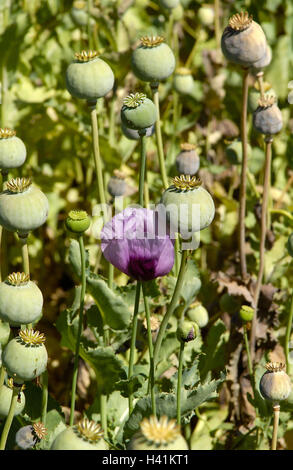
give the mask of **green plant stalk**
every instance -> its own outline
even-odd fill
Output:
[[[11,400],[11,402],[8,414],[6,418],[0,441],[0,450],[5,450],[7,440],[11,426],[14,416],[14,414],[17,402],[19,390],[21,390],[17,387],[13,387],[13,392]]]
[[[103,394],[100,394],[100,412],[101,422],[101,426],[104,432],[104,436],[106,437],[108,436],[107,423],[107,396]]]
[[[27,237],[20,237],[21,244],[22,248],[23,268],[23,272],[26,274],[30,275],[29,256],[28,250]]]
[[[46,370],[41,376],[42,396],[42,402],[41,417],[41,421],[45,427],[46,425],[47,408],[48,402],[48,371]]]
[[[261,287],[263,278],[265,258],[265,244],[267,228],[267,212],[270,189],[271,158],[271,148],[273,139],[269,136],[266,139],[265,166],[264,176],[263,193],[262,201],[261,218],[261,229],[260,242],[259,253],[260,257],[258,274],[254,296],[254,302],[255,314],[253,318],[252,323],[250,343],[250,348],[252,360],[254,359],[255,349],[257,321],[257,310]]]
[[[286,367],[287,373],[289,376],[291,371],[290,356],[290,338],[292,329],[293,311],[293,294],[292,292],[291,298],[291,302],[289,316],[286,329],[285,341],[285,345],[284,350],[285,348],[286,363]]]
[[[146,165],[146,143],[147,139],[146,134],[146,130],[144,129],[141,131],[139,131],[141,148],[140,151],[140,164],[139,185],[139,205],[144,208],[144,185],[145,181]]]
[[[162,342],[169,320],[175,309],[178,303],[180,296],[181,291],[184,281],[184,277],[186,269],[187,255],[187,250],[182,251],[181,263],[180,268],[176,284],[171,301],[169,305],[166,313],[162,320],[155,345],[154,350],[154,363],[155,367],[156,367],[159,356],[161,346]]]
[[[260,91],[260,98],[262,99],[264,97],[265,93],[264,87],[263,76],[264,75],[263,71],[261,71],[256,75]]]
[[[157,113],[157,119],[155,125],[156,136],[157,142],[157,146],[159,161],[160,171],[164,189],[167,189],[169,185],[168,182],[165,166],[165,162],[163,145],[161,129],[160,114],[159,97],[159,93],[158,89],[159,85],[158,83],[151,83],[151,87],[153,95],[153,100],[156,107]]]
[[[5,369],[3,365],[1,365],[0,372],[0,390],[2,386],[3,386],[5,378]]]
[[[88,18],[87,25],[88,41],[89,49],[92,49],[93,45],[93,43],[91,31],[91,16],[92,4],[92,0],[87,0],[87,10]]]
[[[276,450],[277,446],[277,438],[279,422],[280,410],[280,406],[277,402],[273,407],[273,414],[274,418],[273,425],[273,434],[272,439],[271,450]]]
[[[254,379],[253,368],[251,358],[249,345],[247,331],[247,327],[245,323],[243,326],[243,331],[245,347],[247,355],[247,360],[249,373],[250,377],[251,385],[254,391],[255,386],[254,381]]]
[[[242,278],[246,280],[247,274],[246,258],[245,247],[245,223],[246,201],[246,191],[247,169],[248,158],[247,149],[247,109],[248,91],[248,87],[249,69],[244,68],[243,75],[242,98],[241,128],[242,154],[243,155],[242,162],[241,170],[240,193],[239,216],[239,244],[240,266]]]
[[[132,323],[132,331],[131,340],[130,353],[129,362],[128,379],[130,380],[133,374],[134,364],[135,349],[137,332],[138,314],[139,310],[139,306],[141,286],[141,282],[137,280],[136,291],[135,302]],[[131,392],[130,391],[128,400],[129,404],[129,416],[133,410],[133,393]]]
[[[99,143],[99,136],[97,119],[96,102],[92,103],[88,103],[90,108],[91,120],[93,147],[94,160],[98,187],[99,200],[101,204],[106,204],[106,199],[105,195],[103,177],[102,166],[102,162],[100,154]]]
[[[149,350],[150,372],[149,383],[149,387],[151,395],[152,410],[152,414],[156,417],[156,411],[155,388],[155,374],[154,359],[153,344],[151,328],[150,311],[146,291],[145,285],[146,284],[142,283],[142,288],[145,310],[147,326],[148,346]]]
[[[181,425],[181,396],[182,376],[183,366],[184,350],[185,344],[182,340],[180,344],[179,361],[178,373],[177,384],[177,423],[180,427]]]
[[[217,49],[220,49],[221,43],[221,37],[220,18],[220,0],[214,0],[214,26]]]
[[[83,238],[83,234],[79,238],[79,244],[81,259],[81,289],[80,300],[79,319],[77,336],[76,341],[76,345],[74,361],[73,373],[71,395],[71,399],[70,418],[69,423],[71,427],[74,422],[74,417],[76,394],[76,390],[78,370],[80,343],[81,336],[83,324],[83,319],[84,301],[86,286],[86,275],[85,256],[85,252]]]

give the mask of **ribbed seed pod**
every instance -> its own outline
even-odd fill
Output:
[[[0,128],[0,169],[6,171],[19,167],[25,162],[27,153],[26,152],[26,148],[22,140],[16,136],[16,131],[6,128]]]
[[[109,446],[103,438],[103,432],[100,426],[94,421],[90,421],[85,418],[76,425],[69,427],[57,435],[51,446],[51,450],[108,450]]]
[[[174,72],[173,85],[174,89],[180,94],[186,95],[190,94],[193,90],[194,86],[194,80],[191,72],[188,68],[182,67],[179,68]]]
[[[176,160],[176,164],[177,170],[179,174],[187,175],[191,175],[191,176],[195,175],[198,170],[200,166],[200,159],[196,151],[196,146],[192,144],[186,143],[180,144],[181,152],[177,155]]]
[[[103,60],[98,57],[98,53],[95,51],[83,51],[80,53],[75,53],[75,61],[69,65],[66,71],[66,85],[67,89],[72,96],[92,102],[96,101],[97,99],[106,95],[113,88],[114,82],[114,75],[109,65]]]
[[[0,283],[0,319],[7,322],[12,326],[18,326],[36,322],[42,316],[43,298],[42,293],[36,284],[30,280],[28,275],[19,272],[10,274],[6,280]]]
[[[203,305],[198,302],[193,303],[195,304],[190,305],[190,307],[187,312],[187,315],[189,319],[197,323],[197,324],[200,328],[204,328],[208,323],[209,319],[208,311],[207,310]]]
[[[91,221],[86,211],[80,210],[73,210],[71,211],[70,211],[67,218],[66,217],[65,225],[67,229],[68,230],[73,233],[77,234],[81,234],[87,230],[90,226]]]
[[[141,37],[141,44],[133,51],[131,63],[133,71],[140,80],[148,82],[159,82],[169,77],[174,72],[175,66],[175,57],[169,46],[164,42],[164,38],[158,36],[146,37]]]
[[[123,133],[125,136],[126,137],[131,140],[139,140],[140,137],[139,134],[138,130],[129,128],[125,126],[125,125],[122,121],[121,123],[121,129]],[[153,135],[155,131],[155,126],[153,125],[145,129],[146,131],[146,137],[149,137]]]
[[[151,100],[147,98],[145,94],[141,93],[136,93],[128,95],[123,101],[123,105],[121,109],[121,119],[125,126],[139,131],[147,129],[155,123],[157,119],[157,113],[156,108],[154,104]]]
[[[126,190],[126,186],[125,175],[120,171],[115,169],[114,172],[113,176],[109,179],[107,187],[109,194],[113,197],[118,197],[123,196]]]
[[[247,12],[241,12],[240,14],[236,14],[229,19],[229,24],[224,30],[221,41],[222,52],[228,60],[232,62],[248,68],[253,67],[255,63],[263,58],[266,53],[267,44],[265,35],[260,25],[253,20],[251,15],[250,17]]]
[[[0,193],[0,224],[10,231],[16,231],[23,235],[27,235],[31,231],[39,227],[44,224],[48,216],[48,211],[49,207],[48,200],[44,193],[41,190],[34,186],[29,178],[17,178],[9,181],[6,185],[6,190]]]
[[[289,396],[292,388],[291,381],[290,377],[286,374],[285,369],[285,365],[281,363],[273,362],[266,364],[267,370],[260,380],[260,391],[263,397],[268,400],[277,403],[281,401],[286,400]]]
[[[188,450],[188,446],[187,443],[180,432],[180,427],[177,425],[175,420],[168,420],[167,416],[163,416],[159,418],[152,416],[149,418],[144,418],[140,425],[140,429],[132,438],[128,447],[129,450]]]
[[[2,419],[6,418],[9,412],[13,391],[13,389],[4,383],[3,385],[0,389],[0,419]],[[25,397],[24,393],[20,390],[19,396],[17,400],[14,415],[15,416],[19,415],[23,410],[25,406]]]
[[[253,114],[253,124],[256,130],[263,134],[268,135],[272,135],[278,133],[281,129],[283,125],[282,114],[276,103],[275,97],[271,96],[266,96],[259,100],[259,105]]]

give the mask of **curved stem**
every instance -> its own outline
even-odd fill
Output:
[[[175,309],[178,303],[180,296],[181,289],[184,281],[184,277],[186,269],[187,255],[187,250],[184,250],[182,254],[180,268],[176,284],[171,301],[169,305],[166,313],[161,323],[157,338],[154,349],[154,363],[156,367],[159,356],[161,346],[162,342],[169,320]]]
[[[293,311],[293,294],[292,292],[290,309],[288,321],[286,329],[285,343],[285,347],[286,365],[287,374],[290,375],[291,370],[290,355],[290,339],[292,327]]]
[[[83,239],[82,234],[79,238],[79,243],[81,259],[81,287],[80,300],[79,319],[77,336],[76,341],[76,345],[74,362],[71,395],[70,423],[70,426],[72,426],[74,422],[74,414],[75,408],[76,390],[78,370],[79,355],[81,334],[82,333],[83,319],[84,300],[86,285],[86,280],[85,257],[85,253]]]
[[[147,326],[148,345],[149,351],[150,368],[149,387],[151,394],[152,410],[152,414],[156,417],[156,412],[155,389],[155,376],[154,361],[153,344],[151,328],[150,315],[150,311],[144,283],[142,283],[142,289],[144,301]]]
[[[138,317],[139,305],[141,286],[141,282],[137,280],[136,291],[134,311],[132,322],[132,331],[131,340],[130,353],[129,362],[128,379],[132,378],[133,373],[134,363],[135,347],[136,343],[137,329]],[[129,404],[129,416],[133,410],[133,393],[131,392],[130,391],[128,400]]]
[[[245,223],[246,201],[246,191],[247,169],[247,162],[248,158],[247,151],[247,110],[248,88],[249,69],[244,69],[243,76],[242,99],[241,129],[242,151],[242,165],[241,172],[240,193],[239,216],[239,244],[240,264],[241,274],[243,279],[245,279],[247,275],[246,257],[245,248]]]
[[[160,171],[164,188],[167,189],[169,185],[166,173],[165,164],[163,145],[161,130],[160,114],[159,97],[158,87],[158,83],[154,83],[150,85],[152,90],[154,103],[155,104],[157,112],[157,120],[155,124],[156,136],[157,142],[157,146],[159,161]]]
[[[280,409],[280,405],[279,404],[275,404],[273,407],[274,420],[273,425],[273,432],[272,441],[271,450],[276,450],[277,446],[277,438],[279,422]]]
[[[2,433],[0,443],[0,450],[5,450],[5,448],[8,436],[14,416],[14,414],[17,402],[19,390],[21,390],[17,387],[13,387],[13,392],[11,400],[11,402],[9,410]]]
[[[271,157],[272,138],[266,138],[265,170],[264,176],[263,193],[262,201],[261,218],[261,231],[259,253],[260,259],[259,264],[259,268],[256,286],[254,296],[254,302],[255,314],[252,321],[250,344],[251,355],[254,359],[255,347],[256,335],[257,321],[257,310],[260,293],[263,277],[265,257],[265,244],[267,228],[267,211],[270,188]]]
[[[177,384],[177,423],[180,427],[181,423],[181,394],[182,374],[183,366],[184,350],[185,344],[182,340],[180,344],[179,361],[178,373]]]

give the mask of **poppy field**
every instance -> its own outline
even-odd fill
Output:
[[[293,113],[293,5],[291,0],[212,0],[0,0],[0,446],[0,450],[99,450],[114,456],[116,451],[168,451],[293,450],[293,335],[292,331],[293,309],[293,198]]]

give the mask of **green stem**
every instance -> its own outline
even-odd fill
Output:
[[[41,421],[45,427],[46,425],[47,410],[48,400],[48,374],[47,370],[42,374],[41,378],[42,392],[42,404],[41,417]]]
[[[291,371],[290,356],[290,339],[292,327],[293,311],[293,293],[292,293],[290,309],[288,321],[286,329],[285,344],[286,367],[286,369],[289,376]]]
[[[76,345],[74,361],[73,374],[71,394],[71,398],[70,421],[69,421],[71,427],[74,422],[74,417],[76,394],[76,390],[78,370],[79,355],[81,334],[82,333],[83,319],[84,301],[86,286],[86,280],[85,257],[85,252],[84,248],[83,235],[79,236],[79,244],[81,259],[81,285],[80,302],[79,319],[77,336],[76,341]]]
[[[92,103],[88,103],[90,108],[91,120],[92,131],[93,145],[93,150],[95,166],[98,188],[99,199],[101,204],[106,204],[106,199],[105,195],[103,178],[102,167],[102,162],[100,154],[99,143],[99,136],[97,119],[96,102]]]
[[[177,423],[180,427],[181,423],[181,394],[182,374],[183,366],[184,350],[185,344],[182,340],[180,344],[179,361],[178,373],[177,384]]]
[[[139,187],[139,204],[142,208],[144,205],[144,185],[145,181],[146,163],[146,140],[147,140],[145,128],[142,132],[141,130],[140,133],[141,153],[140,164]]]
[[[136,290],[135,303],[134,308],[134,312],[132,322],[132,331],[131,340],[130,353],[129,362],[128,379],[130,380],[133,374],[134,366],[135,347],[136,343],[137,329],[139,306],[139,305],[141,286],[141,282],[137,280]],[[129,402],[129,416],[133,410],[133,394],[134,393],[130,392],[128,400]]]
[[[0,450],[5,450],[6,443],[13,419],[18,397],[19,389],[18,387],[13,387],[13,392],[11,400],[11,402],[8,414],[5,423],[2,433],[0,443]]]
[[[247,357],[248,369],[249,371],[251,384],[253,389],[254,389],[254,379],[253,368],[251,358],[249,345],[247,331],[247,326],[244,324],[243,326],[245,347],[246,349]]]
[[[278,404],[274,404],[273,409],[274,420],[273,425],[273,432],[272,441],[271,450],[276,450],[277,446],[277,438],[279,422],[280,409],[280,405]]]
[[[154,363],[156,367],[159,356],[161,346],[162,342],[169,320],[175,309],[177,305],[180,298],[180,295],[184,280],[185,271],[186,271],[187,254],[187,250],[184,250],[182,254],[180,268],[175,288],[173,294],[172,299],[169,305],[166,313],[162,320],[155,345],[154,350]]]
[[[169,185],[166,173],[165,164],[162,136],[161,130],[160,113],[158,83],[152,83],[151,86],[152,91],[153,95],[154,104],[155,104],[157,112],[157,120],[155,124],[156,136],[157,142],[157,146],[159,161],[160,171],[163,184],[164,188],[167,189]]]
[[[220,49],[221,43],[221,37],[220,18],[220,0],[214,0],[214,23],[215,35],[217,47],[217,49]]]
[[[142,289],[145,308],[147,327],[148,345],[149,349],[150,371],[149,383],[149,387],[151,394],[152,410],[152,414],[156,417],[156,411],[155,388],[155,378],[154,359],[153,344],[151,328],[150,313],[149,305],[146,293],[146,288],[144,283],[142,283]]]
[[[20,239],[22,247],[23,268],[23,272],[26,274],[30,275],[29,256],[28,250],[27,237],[20,237]]]
[[[103,394],[100,394],[100,408],[101,426],[103,430],[104,434],[105,438],[106,437],[108,436],[107,427],[107,396]]]
[[[2,386],[3,386],[5,378],[5,369],[3,365],[1,365],[0,372],[0,390]]]

